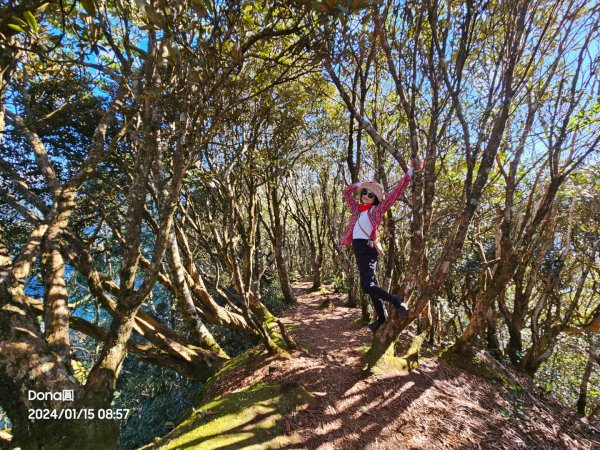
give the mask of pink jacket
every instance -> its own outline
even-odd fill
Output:
[[[381,223],[385,212],[390,209],[399,198],[409,182],[412,174],[412,170],[405,174],[404,178],[399,181],[385,196],[384,200],[377,205],[370,208],[367,214],[372,224],[373,228],[371,239],[376,239],[377,229]],[[360,183],[356,183],[346,187],[343,191],[344,198],[349,206],[352,213],[349,224],[342,235],[341,242],[342,247],[343,246],[352,244],[353,229],[359,217],[359,204],[352,194],[355,190],[359,188]]]

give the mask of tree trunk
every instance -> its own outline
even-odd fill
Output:
[[[385,215],[384,219],[388,233],[387,234],[387,250],[385,255],[386,259],[384,274],[384,288],[389,292],[392,287],[392,276],[393,278],[397,251],[396,240],[396,231],[395,222],[390,210]]]
[[[150,315],[138,309],[134,326],[134,331],[149,341],[156,349],[156,355],[153,350],[146,354],[146,358],[153,362],[165,362],[167,366],[173,368],[186,377],[200,378],[206,374],[206,362],[207,358],[206,351],[193,346]],[[101,276],[96,270],[89,254],[82,244],[72,236],[66,235],[72,249],[68,251],[64,249],[66,256],[82,274],[88,278],[88,284],[90,291],[97,299],[104,309],[112,315],[116,315],[117,303],[106,292],[119,296],[119,287],[112,281],[107,280],[101,281]],[[242,323],[231,328],[242,329],[250,329],[245,324],[243,317],[239,317]],[[105,342],[107,338],[107,334],[104,330],[100,339]],[[90,335],[98,340],[98,332]],[[194,288],[198,287],[198,283],[194,283]],[[86,329],[86,334],[93,330]],[[219,311],[226,310],[219,307]],[[234,317],[233,322],[237,323]],[[226,318],[230,318],[229,314]]]
[[[365,294],[360,290],[359,289],[359,294],[361,306],[361,316],[362,320],[366,323],[369,322],[370,318],[369,313],[369,306],[371,303],[369,296]]]
[[[526,289],[523,285],[523,279],[525,275],[524,267],[519,268],[513,278],[515,282],[515,290],[512,316],[507,309],[503,299],[499,300],[499,305],[504,315],[509,334],[509,340],[507,346],[506,351],[512,363],[515,367],[519,367],[523,354],[522,330],[524,327],[528,304],[531,293],[539,267],[538,263],[534,261],[534,265]],[[542,256],[537,258],[541,263]],[[541,256],[546,252],[540,251]]]
[[[430,274],[418,278],[427,281],[420,287],[415,299],[411,303],[411,319],[387,321],[374,336],[372,347],[367,353],[366,358],[370,368],[379,360],[401,331],[405,329],[412,319],[418,316],[441,287],[453,264],[458,258],[464,244],[470,224],[479,205],[504,134],[515,92],[513,85],[513,79],[515,67],[521,55],[521,51],[518,44],[524,32],[527,9],[525,4],[515,12],[515,26],[507,36],[512,43],[506,58],[506,65],[501,82],[502,92],[502,102],[491,126],[488,140],[477,159],[469,158],[467,162],[468,170],[464,188],[464,198],[461,207],[462,211],[458,214],[441,255]],[[392,74],[396,73],[393,59],[390,54],[385,32],[376,20],[377,32],[384,48]],[[409,292],[417,285],[416,275],[410,272],[406,274],[404,292]],[[411,150],[413,161],[418,155],[416,132],[412,131]],[[413,217],[422,221],[422,211],[418,211],[416,206],[421,198],[413,198]],[[381,141],[381,137],[372,126],[366,126],[365,130],[371,134],[375,142]],[[415,187],[413,192],[422,193],[416,184],[421,183],[419,170],[415,174]],[[413,111],[405,97],[405,111],[410,121]],[[396,158],[398,151],[386,142],[385,148]],[[332,77],[339,90],[344,91],[338,80]],[[477,161],[478,165],[475,180],[472,179]],[[457,95],[453,95],[453,101],[458,104]],[[416,232],[422,232],[422,227],[416,227]],[[469,140],[467,135],[464,142],[469,146]],[[397,85],[403,95],[402,87],[398,82]],[[413,253],[415,249],[411,247],[411,263]],[[334,72],[329,64],[328,72]],[[358,120],[363,119],[356,114]],[[404,162],[401,157],[398,162]]]
[[[417,334],[419,335],[423,333],[428,331],[431,326],[431,310],[430,303],[428,303],[427,307],[423,310],[419,319],[417,323]]]
[[[199,272],[193,259],[191,250],[186,236],[180,227],[176,225],[176,232],[178,245],[182,258],[185,267],[186,277],[193,293],[196,299],[200,304],[202,312],[206,320],[210,323],[218,324],[226,327],[239,330],[253,338],[259,337],[256,331],[248,324],[238,308],[233,311],[222,307],[215,301],[208,291],[204,282],[205,276]],[[222,289],[217,286],[217,280],[214,280],[214,289],[226,296]]]
[[[67,363],[70,357],[69,321],[68,298],[68,294],[65,283],[65,278],[64,261],[61,254],[57,248],[57,242],[54,241],[49,244],[51,248],[42,258],[44,285],[44,310],[45,338],[51,350],[55,352]]]
[[[346,269],[347,278],[348,286],[349,286],[348,293],[348,297],[346,302],[346,306],[351,307],[357,307],[359,304],[360,296],[359,287],[358,289],[359,283],[357,280],[357,275],[355,271],[353,266]]]
[[[286,262],[284,258],[282,244],[282,236],[275,235],[275,241],[273,245],[278,274],[282,291],[284,302],[288,304],[293,304],[297,302],[293,292],[289,278],[289,275]]]
[[[507,352],[512,364],[518,367],[521,361],[523,349],[522,342],[521,329],[517,327],[511,322],[509,326],[509,340],[507,348]]]
[[[0,396],[2,404],[13,424],[13,437],[11,445],[25,449],[33,449],[96,448],[100,441],[105,449],[117,449],[119,433],[117,421],[92,419],[69,420],[65,419],[30,420],[30,411],[35,410],[32,414],[43,413],[44,408],[51,412],[66,409],[96,409],[110,407],[110,402],[88,403],[83,394],[83,390],[72,376],[60,357],[52,351],[45,341],[34,317],[27,305],[26,297],[20,287],[8,286],[4,282],[0,287],[0,352]],[[73,391],[74,403],[57,400],[29,400],[29,390],[39,392],[63,393],[65,391]]]
[[[508,267],[509,263],[501,264],[494,273],[493,278],[486,289],[478,295],[474,309],[469,322],[459,339],[455,342],[454,351],[461,353],[469,353],[471,347],[476,336],[484,330],[488,322],[488,311],[494,301],[505,288],[506,283],[510,280],[513,271]]]
[[[169,246],[167,253],[167,259],[172,276],[178,305],[183,315],[185,322],[192,332],[197,342],[201,347],[212,351],[221,357],[228,358],[227,354],[223,350],[206,327],[197,313],[190,289],[187,283],[184,269],[181,259],[174,230],[170,233]]]
[[[494,309],[490,308],[488,312],[487,321],[487,348],[490,353],[497,357],[501,356],[500,345],[497,335],[496,317],[496,313]]]
[[[577,410],[580,415],[585,416],[585,410],[587,401],[587,397],[588,385],[591,374],[594,361],[594,357],[591,351],[590,352],[582,377],[579,390],[579,395],[577,403]]]
[[[543,338],[535,339],[531,346],[526,353],[521,364],[524,371],[533,378],[541,365],[552,355],[558,334],[558,332],[550,332],[546,335],[541,337]]]
[[[429,304],[431,315],[431,326],[430,326],[428,339],[427,341],[429,345],[433,347],[436,341],[437,336],[439,341],[439,335],[440,325],[441,321],[439,308],[437,304],[435,299],[433,299]]]
[[[321,289],[322,285],[322,258],[317,253],[316,249],[311,249],[311,263],[313,279],[313,283],[311,289],[313,291],[317,291]]]

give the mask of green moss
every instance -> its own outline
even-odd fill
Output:
[[[264,325],[269,333],[272,333],[278,331],[279,329],[276,318],[274,316],[270,316],[270,317],[265,323],[264,321]]]
[[[283,358],[289,359],[292,356],[288,352],[289,348],[288,344],[280,333],[271,333],[270,338],[276,345],[278,347],[277,352],[277,356]]]
[[[263,346],[259,345],[250,349],[225,363],[219,371],[209,378],[195,396],[194,400],[194,404],[201,404],[204,400],[206,393],[210,391],[216,381],[222,377],[240,367],[245,366],[251,368],[256,366],[262,362],[268,356],[265,351]],[[191,415],[193,408],[189,407],[182,412],[178,417],[177,423],[181,423],[183,419]],[[290,357],[289,353],[284,351],[277,356],[281,357]]]
[[[259,362],[263,351],[261,347],[255,347],[243,353],[227,362],[218,372],[208,379],[201,394],[209,390],[215,382],[216,380],[235,369],[241,366],[246,366],[251,367]]]
[[[280,357],[290,358],[289,353],[285,350],[287,349],[289,350],[288,346],[281,334],[281,331],[276,319],[273,317],[272,319],[264,323],[270,338],[277,347],[278,347],[277,352]]]
[[[405,356],[407,357],[420,354],[422,346],[425,340],[426,336],[426,332],[423,332],[415,337],[412,341],[410,345],[409,349]]]
[[[394,356],[394,347],[392,344],[388,349],[383,355],[371,369],[372,373],[383,374],[402,374],[406,373],[409,368],[409,364],[406,358]]]
[[[366,364],[364,369],[372,371],[373,373],[386,374],[404,374],[411,371],[419,366],[419,358],[422,345],[426,337],[426,333],[422,333],[414,338],[411,343],[407,352],[402,356],[397,356],[401,349],[397,348],[399,344],[396,342],[388,347],[384,354],[380,358],[373,362],[369,361],[367,351],[371,349],[363,347],[360,350],[367,353]]]
[[[284,433],[284,420],[286,416],[308,404],[311,398],[310,394],[301,386],[293,383],[279,385],[257,384],[247,389],[214,399],[197,410],[154,448],[169,449],[201,448],[206,449],[224,448],[228,446],[232,448],[259,449],[279,448],[297,443]]]
[[[229,355],[214,341],[213,340],[213,344],[210,345],[211,350],[216,353],[219,357],[226,359],[230,359]],[[204,351],[207,349],[193,344],[188,344],[188,347],[193,350]]]
[[[358,351],[364,354],[365,354],[369,351],[370,347],[371,346],[365,345],[363,345],[358,348]]]

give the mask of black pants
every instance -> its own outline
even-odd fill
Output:
[[[379,322],[385,322],[385,313],[383,304],[383,300],[398,306],[400,302],[398,298],[390,294],[379,286],[375,275],[375,271],[378,255],[376,249],[372,248],[367,245],[368,239],[353,239],[352,244],[359,270],[361,287],[363,291],[370,296],[374,308]]]

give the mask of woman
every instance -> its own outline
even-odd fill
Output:
[[[343,234],[341,242],[343,246],[352,244],[360,276],[361,287],[363,291],[369,295],[378,318],[368,326],[374,333],[385,320],[383,301],[387,301],[396,307],[403,318],[408,317],[408,310],[402,302],[403,298],[395,295],[390,294],[378,286],[375,274],[378,252],[376,248],[376,236],[377,230],[383,219],[384,214],[398,199],[408,184],[414,171],[410,167],[404,178],[395,185],[390,192],[384,195],[383,186],[375,181],[359,182],[345,188],[343,193],[352,213],[349,224]],[[360,204],[353,196],[353,191],[360,189]]]

